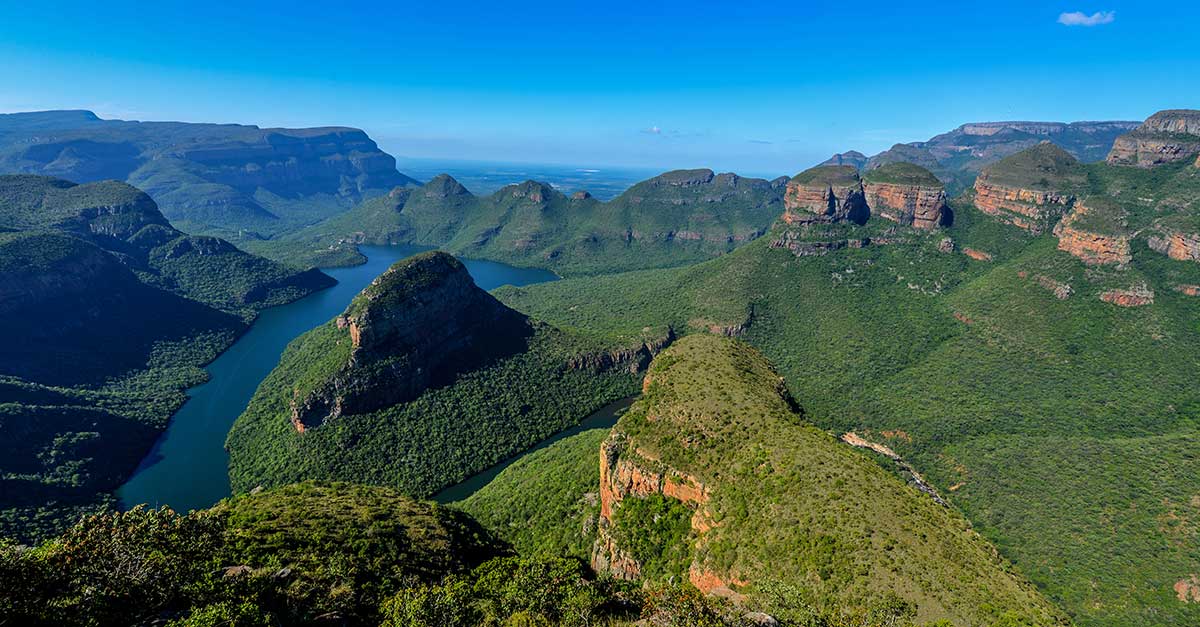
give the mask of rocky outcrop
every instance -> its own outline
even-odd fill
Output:
[[[962,253],[972,259],[979,261],[993,261],[993,256],[989,253],[968,247],[963,247]]]
[[[692,507],[691,528],[700,535],[713,527],[711,515],[701,507],[709,501],[709,491],[696,477],[655,464],[652,456],[631,446],[626,436],[619,431],[615,431],[600,447],[600,515],[597,539],[593,548],[592,565],[598,572],[607,572],[619,578],[634,579],[640,576],[642,567],[633,556],[621,549],[612,534],[614,514],[622,501],[628,498],[643,498],[655,494],[674,499]],[[692,582],[705,593],[722,583],[701,570],[693,569]]]
[[[1073,204],[1074,196],[1058,192],[1013,187],[990,183],[982,173],[974,185],[975,195],[974,204],[980,210],[1005,222],[1037,234],[1044,232],[1048,223],[1065,214]]]
[[[808,239],[805,230],[787,230],[770,243],[768,247],[788,250],[798,257],[819,256],[838,250],[849,248],[862,248],[872,244],[872,239],[868,237],[845,239]]]
[[[1146,285],[1142,284],[1128,289],[1116,289],[1103,292],[1100,296],[1100,300],[1122,307],[1135,307],[1153,304],[1155,295],[1153,291]]]
[[[1159,233],[1148,236],[1147,243],[1150,248],[1175,260],[1200,262],[1200,233],[1190,233],[1169,229],[1161,229]]]
[[[866,182],[864,186],[866,201],[872,213],[901,224],[927,230],[936,228],[942,223],[947,207],[944,189],[941,185],[932,186]]]
[[[1136,129],[1116,139],[1106,161],[1114,165],[1129,165],[1141,167],[1150,167],[1192,158],[1200,153],[1200,110],[1165,110],[1154,114]]]
[[[1113,264],[1122,266],[1129,263],[1132,259],[1129,234],[1122,232],[1103,232],[1087,228],[1088,219],[1097,217],[1092,215],[1096,210],[1083,200],[1075,203],[1071,212],[1058,223],[1052,232],[1059,238],[1058,249],[1068,253],[1082,260],[1085,264],[1094,265]],[[1119,215],[1107,215],[1109,224],[1117,224],[1121,220]],[[1107,207],[1097,210],[1112,214],[1113,209]]]
[[[644,340],[636,346],[614,349],[602,352],[585,353],[571,357],[566,364],[567,368],[573,370],[588,370],[594,372],[604,372],[614,370],[622,370],[635,373],[644,371],[654,357],[676,339],[673,329],[668,328],[664,336]]]
[[[802,224],[818,222],[832,223],[849,221],[864,224],[870,215],[862,184],[856,169],[850,166],[819,166],[799,174],[788,182],[784,198],[785,211],[781,219],[788,224]]]
[[[336,318],[335,346],[326,348],[331,355],[344,354],[344,358],[310,389],[293,389],[290,421],[300,433],[343,415],[364,413],[413,399],[430,386],[447,380],[456,373],[511,352],[531,332],[528,321],[476,286],[464,266],[448,254],[432,251],[396,263],[355,298],[343,314]]]

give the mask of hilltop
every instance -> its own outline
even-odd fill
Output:
[[[391,486],[424,497],[485,469],[581,421],[591,411],[636,392],[636,375],[671,337],[666,334],[607,344],[527,318],[503,305],[475,285],[462,264],[446,253],[432,252],[397,262],[354,299],[343,314],[293,341],[232,428],[228,438],[233,488],[238,492],[310,478],[337,479]]]
[[[322,219],[397,186],[417,184],[396,170],[394,158],[383,152],[362,130],[340,127],[294,129],[264,128],[249,125],[103,120],[90,111],[44,111],[0,115],[0,172],[39,174],[85,183],[108,179],[123,180],[145,191],[157,201],[167,218],[190,231],[232,236],[244,231],[262,234],[276,233]]]
[[[884,600],[886,591],[913,605],[919,622],[946,619],[961,625],[990,625],[1003,618],[1044,626],[1066,622],[1029,584],[1016,577],[962,518],[889,473],[868,457],[808,424],[778,375],[758,352],[730,339],[701,334],[682,339],[658,356],[646,375],[642,398],[622,417],[600,449],[600,529],[592,564],[626,577],[686,577],[702,591],[749,595],[769,614],[786,617],[807,607],[866,607]],[[773,586],[792,587],[805,604],[783,601]],[[955,554],[954,561],[939,560],[939,556]]]
[[[443,174],[416,189],[397,189],[383,197],[370,200],[344,214],[274,241],[250,245],[253,251],[302,264],[315,262],[349,264],[362,261],[354,246],[360,243],[411,243],[435,246],[466,257],[492,259],[520,266],[546,267],[563,274],[586,274],[685,264],[711,259],[761,235],[781,213],[785,179],[769,181],[700,169],[668,172],[635,185],[609,202],[602,202],[582,191],[567,195],[544,183],[529,181],[504,187],[489,196],[477,197],[451,177]]]

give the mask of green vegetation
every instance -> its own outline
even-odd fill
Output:
[[[941,187],[943,183],[931,172],[922,166],[904,162],[891,162],[865,172],[862,178],[865,183],[888,183],[904,185],[918,185],[936,187]]]
[[[760,603],[770,601],[755,595],[756,584],[776,582],[806,589],[809,601],[823,612],[884,602],[888,590],[914,606],[919,620],[948,619],[963,625],[993,625],[1010,613],[1033,625],[1063,624],[1065,619],[993,552],[988,542],[973,532],[965,519],[900,481],[873,460],[802,421],[778,375],[758,352],[733,340],[698,333],[679,340],[659,356],[650,367],[644,396],[618,421],[613,438],[621,464],[692,477],[708,494],[695,514],[666,506],[662,499],[627,497],[617,505],[612,527],[617,546],[648,558],[673,548],[660,541],[676,540],[706,520],[692,546],[691,570],[710,573],[725,581],[745,581],[744,590]],[[679,554],[666,554],[665,560],[642,563],[643,572],[678,573]]]
[[[1074,193],[1086,180],[1085,168],[1075,157],[1052,143],[1046,142],[1007,157],[985,168],[980,176],[990,183],[1016,188],[1058,192],[1066,194]]]
[[[959,199],[952,228],[892,245],[843,250],[823,256],[799,258],[767,246],[778,232],[714,261],[687,268],[577,279],[496,292],[508,305],[562,327],[613,341],[637,336],[645,326],[692,333],[708,322],[743,322],[748,306],[754,315],[744,337],[776,365],[814,424],[839,432],[853,430],[885,443],[906,457],[1080,625],[1190,625],[1198,619],[1197,606],[1177,601],[1173,586],[1196,569],[1193,548],[1158,530],[1163,521],[1186,515],[1182,506],[1194,491],[1181,446],[1195,437],[1200,396],[1191,375],[1200,369],[1200,300],[1175,291],[1174,286],[1200,284],[1200,264],[1170,260],[1135,239],[1130,267],[1088,266],[1058,249],[1052,235],[1036,237],[983,215]],[[1066,164],[1067,181],[1083,185],[1084,202],[1116,209],[1129,230],[1188,223],[1196,215],[1197,169],[1182,162],[1148,169]],[[1099,300],[1101,292],[1144,285],[1155,293],[1153,305],[1125,309]],[[943,236],[994,256],[990,263],[935,250]],[[1054,295],[1057,285],[1071,286],[1065,300]],[[1053,476],[1057,466],[1076,475]],[[1161,471],[1175,458],[1178,470]]]
[[[818,166],[799,173],[791,178],[791,182],[803,185],[854,186],[859,183],[859,177],[857,169],[852,166]]]
[[[381,151],[363,131],[348,128],[266,129],[245,125],[101,120],[88,111],[51,111],[6,115],[0,119],[0,172],[49,175],[82,183],[110,179],[128,182],[148,192],[174,223],[190,232],[251,239],[302,227],[348,209],[355,204],[398,186],[413,185],[417,182],[396,171],[394,158]]]
[[[302,272],[243,252],[217,238],[187,236],[170,226],[147,195],[125,184],[112,181],[80,185],[41,176],[0,176],[0,249],[0,278],[7,295],[0,307],[0,344],[6,349],[0,367],[0,433],[8,453],[0,457],[0,533],[31,541],[60,531],[80,516],[112,506],[111,492],[131,473],[184,398],[183,390],[205,380],[201,367],[227,347],[261,308],[295,299],[332,282],[318,271]]]
[[[491,482],[455,505],[473,516],[525,556],[554,556],[567,555],[585,559],[590,556],[599,511],[597,490],[599,474],[596,456],[601,442],[608,436],[608,429],[591,429],[555,442],[544,448],[524,455],[499,473]]]
[[[624,500],[615,514],[613,522],[613,535],[618,544],[643,566],[642,575],[646,579],[658,581],[673,580],[681,581],[687,578],[689,567],[692,561],[691,530],[690,523],[693,510],[676,500],[655,494],[645,497],[635,497]]]
[[[762,233],[782,212],[783,182],[743,178],[730,174],[714,174],[708,170],[673,171],[637,184],[607,204],[588,197],[568,197],[546,184],[533,181],[507,186],[486,197],[475,197],[450,176],[440,175],[419,189],[397,191],[366,202],[344,214],[274,240],[250,244],[253,251],[301,265],[313,263],[351,264],[362,262],[355,244],[413,243],[440,247],[459,256],[491,259],[515,265],[545,267],[562,274],[586,274],[680,265],[711,259]]]
[[[461,263],[444,252],[426,252],[397,263],[354,298],[342,315],[293,341],[230,431],[231,475],[235,492],[312,478],[330,478],[391,486],[417,496],[428,496],[504,460],[569,427],[603,405],[633,395],[639,382],[628,359],[610,356],[607,345],[524,318],[475,286]],[[624,344],[642,350],[642,342]]]

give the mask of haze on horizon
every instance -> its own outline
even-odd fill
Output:
[[[614,3],[573,6],[548,2],[516,2],[483,6],[362,3],[350,11],[324,3],[242,3],[234,7],[165,1],[149,11],[133,2],[71,2],[8,4],[0,28],[0,112],[78,108],[121,119],[233,122],[269,126],[343,125],[364,128],[385,150],[402,157],[674,168],[703,166],[752,174],[788,174],[839,151],[878,152],[898,142],[924,139],[968,121],[1140,119],[1164,107],[1195,107],[1200,100],[1200,50],[1195,46],[1194,21],[1143,3],[1107,0],[1101,5],[1041,2],[925,4],[872,1],[834,6],[805,3]]]

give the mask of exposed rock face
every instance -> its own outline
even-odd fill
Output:
[[[864,186],[866,201],[872,212],[892,221],[922,229],[934,229],[942,223],[944,213],[947,209],[945,193],[942,186],[905,185],[901,184],[866,182]]]
[[[595,569],[625,579],[634,579],[640,576],[642,568],[633,557],[618,546],[611,533],[615,508],[627,497],[644,497],[656,494],[678,500],[695,508],[691,521],[692,528],[701,534],[713,527],[711,516],[701,506],[709,502],[709,490],[694,477],[669,469],[653,469],[639,464],[636,459],[645,459],[645,452],[631,450],[627,437],[619,432],[614,432],[600,447],[600,501],[601,507],[598,539],[593,547],[592,564]],[[725,584],[718,578],[699,569],[689,574],[693,584],[705,593]]]
[[[582,191],[577,191],[572,194],[571,199],[577,201],[587,200],[593,198],[589,191],[584,190],[580,190]]]
[[[398,262],[368,286],[335,321],[338,332],[349,343],[348,358],[327,380],[308,391],[294,390],[291,420],[298,431],[316,427],[337,416],[368,412],[415,398],[419,393],[462,369],[499,356],[529,335],[529,327],[524,317],[499,303],[491,295],[476,286],[463,265],[447,253],[427,253]]]
[[[1073,195],[1050,191],[1045,191],[1012,187],[990,183],[985,175],[986,171],[976,181],[974,188],[976,193],[974,205],[982,211],[1003,221],[1037,234],[1044,231],[1046,223],[1066,213],[1074,203]]]
[[[1081,201],[1075,204],[1072,212],[1062,219],[1052,232],[1059,238],[1058,249],[1069,253],[1090,265],[1111,264],[1123,265],[1129,263],[1132,259],[1129,236],[1124,234],[1109,234],[1090,231],[1080,226],[1081,221],[1093,210]]]
[[[965,247],[961,250],[963,254],[973,259],[980,261],[992,261],[993,257],[991,254],[984,251],[977,250],[969,247]]]
[[[1153,304],[1155,294],[1147,285],[1143,284],[1128,289],[1120,290],[1110,290],[1103,292],[1100,296],[1102,301],[1117,305],[1123,307],[1135,307]]]
[[[632,373],[644,371],[654,357],[673,342],[676,338],[673,330],[668,328],[665,336],[644,340],[640,345],[598,353],[588,353],[575,356],[568,360],[567,367],[574,370],[589,370],[597,372],[602,372],[612,370],[626,370]]]
[[[1150,248],[1175,260],[1200,262],[1200,233],[1188,233],[1167,229],[1156,235],[1152,235],[1147,238],[1147,242]]]
[[[847,248],[862,248],[872,244],[872,239],[868,237],[849,239],[826,240],[822,239],[808,239],[803,229],[785,231],[781,236],[768,245],[772,248],[779,248],[788,250],[798,257],[817,256],[825,255],[830,252]]]
[[[667,172],[646,181],[649,185],[656,186],[688,187],[707,184],[713,180],[715,176],[714,172],[709,169],[693,169],[689,170],[676,170]]]
[[[1200,110],[1166,110],[1154,114],[1135,130],[1116,139],[1107,158],[1108,163],[1116,165],[1132,165],[1140,167],[1149,167],[1191,158],[1200,153]]]
[[[298,129],[266,128],[242,125],[104,120],[84,111],[49,111],[0,116],[0,171],[50,175],[81,183],[110,179],[122,180],[143,188],[172,219],[207,219],[226,222],[225,227],[243,223],[264,227],[278,216],[265,205],[260,192],[291,200],[306,197],[340,199],[342,207],[398,186],[415,185],[415,181],[397,172],[394,158],[383,152],[362,130],[339,127]],[[273,205],[273,210],[288,212],[287,205]]]
[[[816,222],[840,222],[849,221],[863,224],[870,215],[862,184],[856,169],[850,166],[818,166],[796,176],[787,185],[784,200],[785,211],[782,218],[786,224],[800,224]]]

